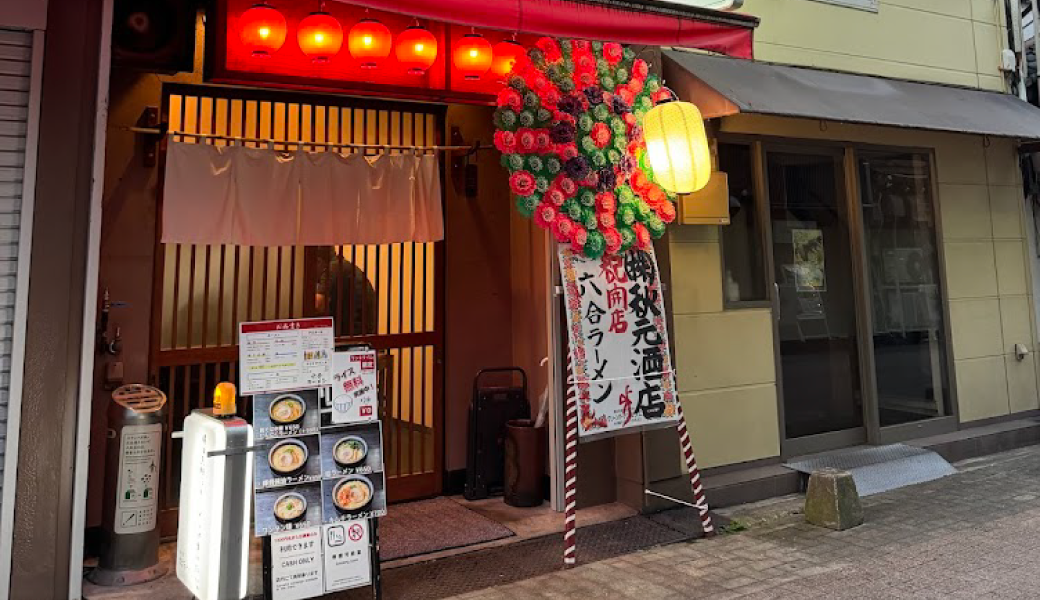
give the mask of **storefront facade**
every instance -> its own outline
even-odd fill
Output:
[[[731,223],[725,226],[681,225],[670,230],[672,294],[680,387],[700,456],[716,472],[775,464],[788,458],[837,448],[912,440],[1030,416],[1038,410],[1032,216],[1022,191],[1018,143],[1032,135],[1031,127],[972,135],[970,121],[931,126],[921,122],[876,126],[875,111],[849,109],[842,120],[825,110],[814,114],[812,98],[795,99],[780,115],[766,108],[779,95],[767,65],[761,67],[759,92],[738,110],[703,80],[687,81],[688,97],[721,104],[714,128],[720,170],[729,173]],[[807,2],[780,6],[750,7],[764,18],[756,43],[756,60],[877,76],[857,78],[852,85],[884,113],[885,91],[906,79],[1004,92],[1008,87],[1000,66],[1000,8],[961,2],[943,5],[941,18],[915,3],[864,10]],[[820,103],[840,110],[855,103],[832,102],[846,81],[822,70],[786,70],[782,76],[819,83]],[[672,83],[699,70],[674,64]],[[975,114],[991,114],[984,102],[1005,100],[984,93]],[[939,103],[921,109],[921,113],[946,114]],[[942,95],[959,91],[928,85]],[[733,98],[734,86],[717,89]],[[930,42],[918,46],[922,30]]]
[[[100,522],[108,389],[122,382],[149,381],[175,395],[179,416],[207,402],[210,389],[235,369],[234,331],[241,320],[334,314],[343,337],[360,337],[392,356],[401,373],[395,382],[400,420],[394,492],[402,500],[459,492],[466,467],[465,429],[475,370],[515,363],[528,370],[532,400],[545,388],[560,396],[563,374],[551,303],[554,260],[546,234],[514,211],[505,177],[494,152],[443,159],[445,242],[384,247],[262,248],[159,243],[162,152],[156,138],[129,128],[167,126],[170,132],[276,139],[287,144],[336,142],[383,144],[490,144],[493,109],[468,103],[473,97],[387,99],[367,88],[363,99],[320,86],[259,76],[211,85],[203,48],[215,39],[198,15],[194,67],[169,76],[115,68],[109,107],[92,84],[109,87],[105,71],[50,84],[54,91],[92,108],[56,121],[48,143],[65,142],[61,130],[76,130],[75,143],[49,159],[59,168],[80,167],[78,179],[48,181],[43,199],[48,210],[75,215],[54,231],[63,241],[34,254],[34,274],[58,274],[64,293],[41,283],[27,325],[39,335],[25,372],[34,381],[27,432],[43,462],[22,463],[19,494],[41,510],[16,518],[15,598],[78,595],[84,532]],[[728,173],[731,199],[729,226],[673,224],[658,250],[669,282],[667,303],[681,398],[701,465],[721,473],[820,450],[905,440],[1023,416],[1039,409],[1030,219],[1022,199],[1016,136],[965,134],[738,111],[714,116],[710,128],[719,170]],[[884,5],[872,12],[805,0],[761,7],[757,59],[1000,91],[1000,16],[964,0],[942,9]],[[581,446],[580,505],[618,502],[646,510],[646,488],[687,496],[674,433],[634,433]],[[95,354],[93,301],[104,289],[113,301],[112,324],[121,326],[122,355]],[[78,20],[69,12],[55,23],[66,34],[55,53],[97,55],[67,43]],[[365,270],[370,287],[343,296],[339,289],[357,274],[343,263]],[[562,460],[557,453],[550,467],[554,506],[560,506]],[[344,308],[329,298],[360,298],[373,312]],[[79,20],[102,23],[106,9],[91,3]],[[176,523],[176,503],[159,519],[169,532]],[[699,91],[675,86],[682,98],[700,103]],[[63,335],[47,337],[47,323],[63,323]],[[95,137],[95,117],[108,133]],[[923,30],[932,44],[913,42]],[[476,193],[467,183],[475,165]]]

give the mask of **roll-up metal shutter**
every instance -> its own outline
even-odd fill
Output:
[[[40,75],[42,60],[42,32],[0,28],[0,595],[5,595],[9,565],[18,438],[17,431],[19,419],[28,280],[28,260],[31,241],[33,194],[35,186],[36,140],[38,127]]]

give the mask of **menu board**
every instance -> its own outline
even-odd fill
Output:
[[[241,323],[239,335],[241,381],[239,386],[241,395],[251,395],[269,392],[324,387],[332,383],[332,355],[334,344],[334,330],[332,317],[320,318],[284,320]]]
[[[386,497],[380,421],[345,425],[331,423],[331,392],[327,389],[316,390],[296,390],[254,396],[253,413],[257,443],[254,454],[255,532],[256,536],[314,527],[324,524],[378,517],[386,515]]]

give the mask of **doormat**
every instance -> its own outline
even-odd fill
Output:
[[[386,516],[379,520],[380,556],[383,561],[404,558],[493,541],[515,535],[512,531],[498,523],[462,506],[445,497],[393,505]]]
[[[850,472],[856,484],[858,493],[862,497],[934,480],[956,473],[956,469],[936,452],[899,443],[885,446],[851,448],[815,455],[796,461],[785,463],[786,467],[808,475],[817,470],[825,468],[834,468]]]

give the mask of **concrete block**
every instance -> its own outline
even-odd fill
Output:
[[[840,531],[856,527],[864,522],[863,510],[853,477],[849,472],[833,469],[822,469],[811,473],[805,503],[805,518],[811,524]]]

